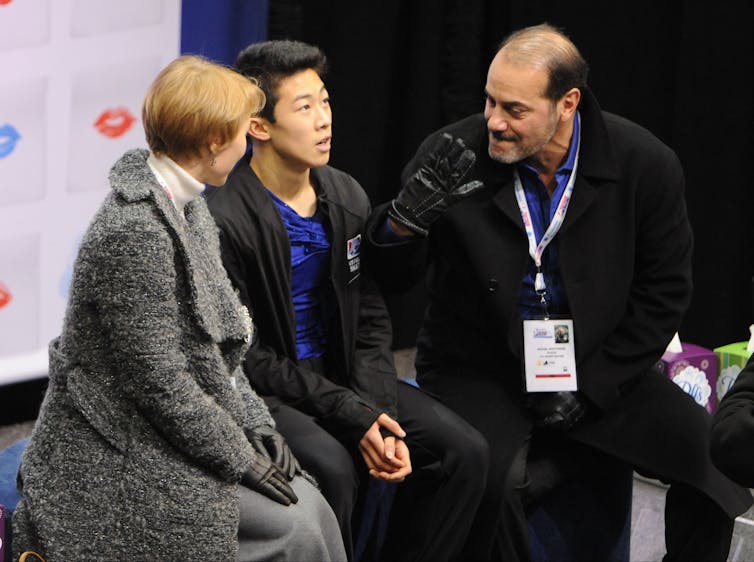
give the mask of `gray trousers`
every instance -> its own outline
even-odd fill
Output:
[[[239,547],[237,558],[239,562],[296,561],[307,562],[346,561],[346,556],[340,531],[336,518],[324,497],[312,484],[300,476],[296,476],[291,483],[292,487],[298,498],[298,503],[287,506],[278,503],[261,494],[238,485],[240,516],[238,537]]]

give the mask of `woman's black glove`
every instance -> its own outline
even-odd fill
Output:
[[[287,506],[293,503],[297,503],[298,499],[295,493],[291,487],[285,474],[273,463],[269,457],[260,454],[256,454],[251,464],[241,478],[241,484],[250,489],[256,491],[277,502]]]
[[[296,474],[301,472],[301,468],[297,460],[287,444],[283,436],[273,428],[265,425],[246,432],[247,437],[257,453],[270,459],[281,471],[290,482]]]
[[[463,183],[465,177],[475,163],[476,156],[473,151],[467,148],[461,139],[453,139],[448,133],[443,133],[426,156],[417,172],[409,178],[397,197],[392,202],[387,214],[396,222],[423,236],[427,236],[430,225],[446,211],[453,203],[484,185],[478,180]]]
[[[583,417],[586,412],[586,404],[576,392],[560,391],[558,392],[534,392],[528,394],[527,403],[533,417],[536,426],[561,431],[566,431],[574,427]]]

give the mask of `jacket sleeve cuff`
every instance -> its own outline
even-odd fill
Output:
[[[345,435],[347,439],[358,443],[370,427],[377,419],[381,412],[376,410],[371,406],[358,398],[353,398],[343,405],[337,415],[345,425]]]

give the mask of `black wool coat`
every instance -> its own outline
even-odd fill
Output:
[[[745,367],[739,374],[734,384],[724,396],[714,417],[711,441],[711,449],[713,461],[723,472],[742,485],[749,487],[754,486],[754,456],[751,449],[754,444],[754,356],[752,356]]]
[[[742,513],[752,501],[748,493],[734,485],[710,464],[708,452],[710,417],[670,381],[652,369],[676,331],[691,298],[691,262],[693,240],[684,200],[684,178],[680,163],[673,151],[642,127],[600,109],[595,98],[586,90],[581,103],[581,146],[574,190],[565,220],[553,243],[558,245],[561,274],[574,324],[579,391],[588,399],[597,418],[570,432],[570,436],[625,460],[649,472],[703,489],[731,514]],[[473,115],[430,135],[404,170],[404,182],[420,167],[423,158],[442,131],[462,139],[478,156],[468,178],[483,181],[484,187],[450,208],[432,227],[429,237],[400,244],[382,244],[371,235],[386,218],[386,205],[375,210],[368,229],[367,255],[384,290],[401,289],[427,271],[428,307],[418,341],[417,370],[420,383],[443,377],[464,377],[470,385],[477,376],[496,381],[509,390],[513,402],[523,403],[522,326],[517,307],[522,280],[531,262],[521,214],[515,198],[511,167],[489,158],[486,124],[482,115]],[[520,408],[520,425],[528,424],[525,408]]]
[[[265,188],[246,161],[242,161],[222,188],[212,191],[207,197],[210,210],[219,226],[223,263],[242,301],[251,311],[255,324],[255,337],[245,359],[244,369],[253,387],[262,395],[275,396],[306,413],[331,424],[347,438],[358,441],[382,411],[397,419],[396,402],[397,378],[391,352],[392,330],[385,304],[360,255],[359,246],[363,229],[372,208],[363,189],[350,175],[328,166],[311,170],[319,211],[323,213],[331,245],[329,282],[326,287],[334,313],[327,327],[326,376],[320,375],[299,365],[295,342],[295,314],[292,300],[290,240],[277,208]]]

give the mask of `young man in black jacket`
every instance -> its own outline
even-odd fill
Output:
[[[357,498],[364,493],[367,472],[372,478],[398,484],[382,558],[393,560],[452,560],[460,553],[482,493],[487,464],[487,443],[467,422],[414,387],[398,381],[392,359],[390,318],[360,253],[362,231],[371,209],[366,193],[351,176],[328,166],[332,133],[332,114],[324,82],[325,57],[318,48],[294,41],[270,41],[249,46],[237,56],[236,69],[258,82],[268,98],[264,109],[250,121],[251,156],[234,170],[224,188],[209,195],[209,207],[220,229],[223,260],[230,277],[253,316],[257,332],[245,362],[245,371],[254,388],[266,399],[279,429],[304,467],[315,476],[339,520],[347,549],[352,546],[351,521]]]

